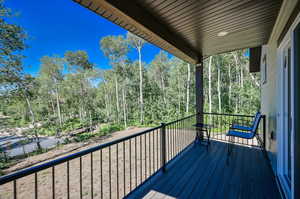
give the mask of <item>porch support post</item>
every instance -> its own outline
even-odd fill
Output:
[[[204,100],[203,81],[203,73],[204,75],[203,68],[203,60],[202,56],[200,57],[199,58],[197,65],[196,63],[195,74],[195,81],[196,105],[196,114],[197,112],[196,121],[198,123],[203,123],[203,112]],[[202,140],[203,138],[203,132],[202,132],[198,129],[197,128],[196,139],[198,140]]]

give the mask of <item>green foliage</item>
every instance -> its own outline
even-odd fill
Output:
[[[56,132],[57,128],[56,126],[45,126],[43,127],[35,129],[37,130],[39,135],[50,136],[55,136],[57,131]]]
[[[102,125],[99,131],[99,133],[105,135],[118,131],[122,130],[125,128],[121,125],[117,124],[104,124],[106,125]]]
[[[76,135],[75,139],[73,139],[77,142],[82,142],[88,140],[93,137],[97,136],[101,136],[99,135],[101,134],[95,133],[87,132],[89,133],[84,133]]]
[[[27,37],[23,29],[19,26],[15,24],[8,23],[8,18],[12,17],[13,15],[12,11],[4,6],[4,1],[0,0],[0,59],[0,86],[5,88],[10,87],[9,89],[14,89],[9,86],[18,82],[19,82],[22,74],[21,73],[23,69],[22,62],[23,56],[19,53],[26,48],[25,41],[26,37]]]
[[[128,44],[125,38],[121,35],[117,36],[109,36],[102,38],[100,42],[100,46],[105,55],[111,60],[113,64],[114,64],[124,57],[128,52],[129,51]]]
[[[81,128],[87,126],[87,123],[85,122],[81,122],[80,119],[76,118],[71,118],[73,119],[70,119],[64,123],[61,129],[62,131],[67,132]]]
[[[83,133],[76,135],[75,139],[73,139],[77,142],[80,142],[88,140],[91,138],[105,136],[117,131],[123,130],[124,128],[123,126],[116,124],[104,124],[106,125],[102,125],[98,132],[89,132]]]
[[[82,50],[79,50],[74,52],[70,51],[67,51],[65,54],[65,58],[69,65],[74,67],[75,65],[77,70],[84,70],[93,69],[93,65],[89,60],[89,58],[87,52]]]
[[[7,162],[3,160],[0,160],[0,176],[4,175],[3,171],[1,171],[8,168],[13,164],[11,162]]]

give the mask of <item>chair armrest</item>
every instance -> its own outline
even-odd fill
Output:
[[[228,128],[231,130],[236,130],[245,132],[249,132],[252,131],[252,128],[248,126],[243,126],[234,124],[233,123],[231,127]]]

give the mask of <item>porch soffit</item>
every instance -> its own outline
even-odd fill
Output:
[[[73,0],[89,9],[99,15],[107,19],[153,44],[186,61],[193,64],[203,57],[235,50],[239,49],[257,47],[267,43],[274,26],[278,14],[283,0],[183,0],[132,0],[128,1],[122,0]],[[228,34],[222,37],[217,35],[222,32],[227,32]]]

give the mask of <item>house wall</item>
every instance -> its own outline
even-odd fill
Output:
[[[266,131],[267,135],[266,146],[271,163],[273,169],[276,174],[277,170],[277,158],[278,150],[277,146],[278,136],[278,130],[277,128],[280,117],[279,113],[280,111],[279,101],[281,96],[280,91],[279,75],[280,68],[280,64],[278,54],[278,40],[294,9],[298,1],[284,0],[277,20],[267,45],[263,46],[262,53],[262,60],[265,54],[266,56],[267,70],[267,79],[266,83],[261,82],[261,112],[266,115]],[[262,80],[265,72],[261,71]]]
[[[276,144],[277,136],[277,125],[278,103],[278,97],[279,95],[278,90],[278,86],[277,61],[276,63],[277,57],[277,46],[274,42],[262,47],[262,60],[266,54],[266,62],[267,68],[266,70],[267,74],[266,76],[267,78],[265,83],[261,82],[261,110],[262,114],[266,115],[266,130],[267,134],[266,147],[273,168],[275,172],[277,168],[277,142]],[[262,71],[260,75],[264,75]],[[263,80],[263,77],[260,78]],[[261,59],[261,63],[263,62]]]

